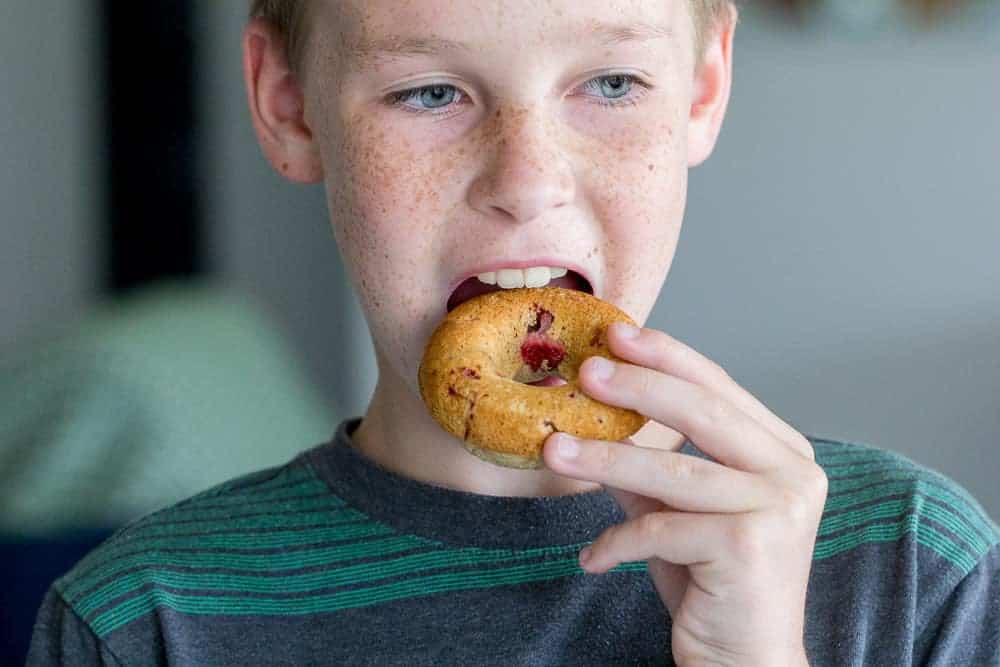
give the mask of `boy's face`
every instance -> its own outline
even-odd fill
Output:
[[[651,311],[673,259],[685,205],[688,169],[711,153],[728,98],[729,54],[725,38],[700,75],[694,73],[693,30],[686,0],[564,0],[497,2],[441,0],[316,0],[302,83],[309,158],[298,157],[290,175],[287,154],[267,153],[293,180],[323,180],[337,242],[370,327],[382,373],[394,372],[416,392],[416,373],[427,339],[446,312],[446,301],[460,280],[499,263],[541,258],[540,264],[580,267],[597,296],[616,305],[642,325]],[[376,50],[415,38],[452,40],[469,46],[403,55]],[[601,25],[658,27],[659,31],[628,41],[594,29]],[[425,87],[391,102],[392,93]]]

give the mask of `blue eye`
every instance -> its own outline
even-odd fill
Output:
[[[632,82],[628,77],[621,75],[615,75],[596,78],[591,80],[588,84],[594,81],[601,81],[600,89],[602,93],[609,92],[608,99],[618,99],[625,96],[631,88],[630,87]],[[624,90],[624,92],[619,91]]]
[[[463,96],[459,89],[449,84],[434,84],[421,87],[399,91],[388,96],[385,101],[391,106],[400,108],[411,113],[430,115],[443,115],[445,113],[434,109],[444,109]],[[591,89],[596,81],[600,92],[606,96],[596,103],[602,106],[613,107],[622,107],[636,104],[646,91],[654,87],[631,74],[615,74],[596,77],[586,82],[584,89]],[[630,95],[634,85],[641,87],[641,94]],[[407,104],[416,100],[426,107],[414,107]]]
[[[455,99],[457,92],[457,88],[449,85],[436,85],[432,87],[426,87],[416,90],[420,93],[419,98],[422,103],[427,104],[429,108],[433,109],[446,107],[451,101]]]

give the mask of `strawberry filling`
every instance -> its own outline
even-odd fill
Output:
[[[528,333],[520,348],[521,357],[535,373],[541,369],[547,371],[554,371],[565,356],[565,347],[558,341],[551,338],[547,333],[555,317],[549,311],[539,308],[536,324],[530,328]]]
[[[535,324],[529,327],[529,331],[521,345],[520,351],[522,359],[530,368],[534,372],[547,372],[551,374],[534,382],[526,383],[535,386],[559,386],[567,384],[565,380],[560,377],[552,375],[565,357],[566,353],[565,346],[557,340],[550,337],[547,333],[554,320],[552,313],[536,305],[538,317]]]

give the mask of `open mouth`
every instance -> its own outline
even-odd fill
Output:
[[[447,300],[447,312],[451,312],[455,308],[462,303],[477,296],[502,289],[500,286],[483,283],[476,276],[472,276],[459,285]],[[589,282],[581,274],[569,269],[564,276],[550,280],[546,287],[561,287],[585,292],[593,295],[593,289]]]

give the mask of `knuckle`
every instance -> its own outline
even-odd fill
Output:
[[[599,470],[606,472],[614,470],[617,464],[618,456],[613,448],[603,444],[598,447],[595,459],[595,463]]]
[[[798,492],[788,490],[782,493],[781,498],[782,515],[784,516],[785,520],[791,522],[791,525],[804,525],[810,523],[815,511],[812,503],[809,498]]]
[[[815,452],[812,443],[804,436],[797,433],[791,444],[794,448],[805,456],[811,461],[815,462]]]
[[[702,428],[719,426],[728,422],[734,418],[734,408],[730,403],[715,395],[710,395],[701,402],[703,406],[701,410],[696,412],[694,416],[698,426]]]
[[[781,492],[779,500],[784,516],[796,525],[812,525],[821,513],[824,506],[828,487],[828,481],[825,471],[817,464],[810,462],[797,477],[797,482],[794,487],[786,488]]]
[[[636,368],[635,371],[634,385],[638,396],[653,396],[657,395],[657,381],[654,372],[646,368]]]
[[[664,478],[675,481],[687,481],[693,478],[695,473],[695,469],[693,462],[689,456],[669,451],[666,455],[658,458],[658,463]]]
[[[658,338],[657,343],[659,351],[659,355],[664,365],[668,367],[679,367],[690,362],[693,352],[691,348],[684,344],[664,334]]]
[[[755,514],[743,515],[741,519],[732,521],[727,536],[731,551],[737,560],[746,563],[754,563],[766,558],[769,545],[765,522]]]
[[[828,492],[829,480],[825,470],[813,461],[809,465],[808,469],[809,471],[805,477],[808,492],[810,493],[810,497],[817,500],[821,503],[825,500]]]
[[[648,544],[656,541],[663,530],[664,526],[663,518],[658,514],[650,512],[640,517],[636,521],[636,533],[635,538],[641,543]]]

